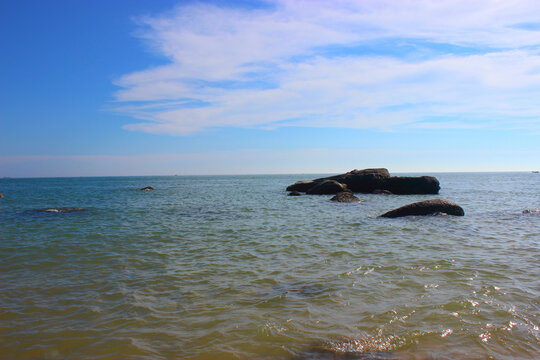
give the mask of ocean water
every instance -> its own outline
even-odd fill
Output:
[[[540,209],[540,175],[531,173],[433,173],[441,183],[440,195],[412,195],[408,196],[357,194],[364,202],[354,204],[334,203],[326,196],[288,197],[284,187],[296,181],[312,179],[320,175],[0,179],[0,246],[0,359],[452,359],[540,359],[540,213],[522,214],[524,209]],[[376,216],[401,205],[437,197],[453,200],[465,209],[465,217],[436,216],[383,219]],[[74,212],[35,211],[64,207],[83,208]],[[157,190],[144,192],[137,189],[151,184]]]

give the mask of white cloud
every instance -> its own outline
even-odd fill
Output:
[[[144,37],[156,51],[170,59],[170,64],[125,75],[115,82],[121,89],[115,95],[119,105],[117,110],[145,121],[125,126],[132,130],[183,135],[209,128],[226,126],[271,128],[282,126],[304,126],[390,129],[402,126],[443,127],[539,128],[540,120],[540,31],[531,31],[521,24],[540,24],[540,4],[536,1],[378,1],[276,1],[271,8],[257,9],[226,8],[205,4],[181,6],[171,13],[140,19]],[[410,47],[405,54],[400,48],[377,51],[382,42],[396,47],[401,41]]]

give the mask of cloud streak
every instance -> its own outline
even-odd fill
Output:
[[[120,88],[115,94],[115,110],[141,120],[124,127],[131,130],[179,135],[186,135],[214,127],[270,128],[290,126],[398,129],[405,127],[440,128],[540,129],[540,56],[540,4],[536,1],[521,0],[507,1],[380,1],[373,1],[274,1],[267,7],[253,9],[220,7],[201,3],[178,7],[170,13],[138,19],[142,36],[155,52],[168,58],[169,64],[124,75],[114,83]]]

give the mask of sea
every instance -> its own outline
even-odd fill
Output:
[[[317,178],[326,174],[216,176],[105,177],[0,179],[0,274],[0,359],[141,359],[277,359],[281,360],[368,359],[540,359],[540,213],[523,211],[540,209],[540,174],[531,173],[424,173],[438,178],[442,187],[439,195],[358,194],[360,203],[335,203],[329,195],[288,196],[285,187],[297,181]],[[407,203],[441,197],[455,202],[465,209],[465,216],[413,216],[391,219],[377,217],[383,213]],[[155,191],[139,190],[150,185]]]

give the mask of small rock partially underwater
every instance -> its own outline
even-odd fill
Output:
[[[387,212],[379,216],[380,217],[393,218],[414,215],[431,215],[440,213],[457,216],[464,216],[464,210],[457,204],[448,200],[442,199],[433,199],[424,201],[412,203]]]
[[[4,196],[4,195],[0,193],[0,198],[3,198]]]
[[[523,214],[539,213],[540,213],[540,210],[530,209],[525,209],[527,210],[523,210],[522,213]]]
[[[140,189],[142,191],[149,191],[156,190],[151,186],[147,186]]]
[[[331,201],[349,203],[357,202],[361,202],[362,201],[351,192],[346,191],[344,192],[340,192],[330,199]]]
[[[302,194],[298,191],[292,191],[287,195],[290,196],[299,196]]]

